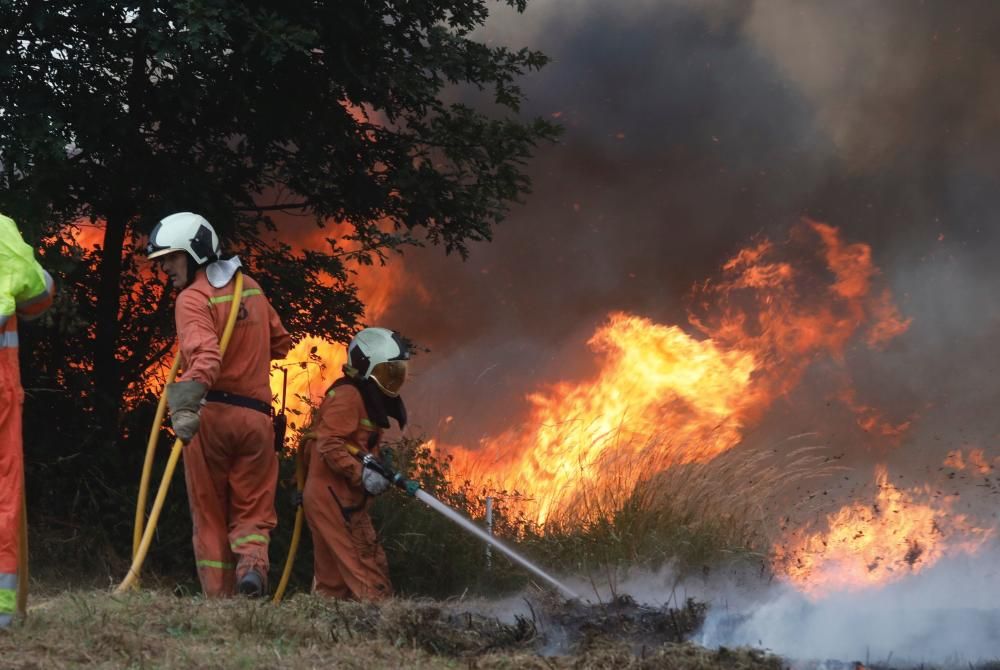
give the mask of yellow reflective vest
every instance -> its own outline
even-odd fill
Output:
[[[35,261],[33,249],[24,242],[13,220],[0,214],[0,354],[6,349],[13,350],[15,355],[18,343],[16,322],[18,317],[29,320],[38,316],[51,305],[54,292],[53,278]]]

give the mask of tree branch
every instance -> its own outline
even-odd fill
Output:
[[[269,205],[257,205],[245,207],[235,207],[237,211],[259,212],[272,211],[277,211],[291,209],[305,209],[311,206],[312,202],[307,201],[296,203],[292,203]]]
[[[30,22],[30,18],[42,3],[41,0],[32,0],[27,4],[22,13],[8,30],[6,39],[0,42],[0,53],[5,53],[18,39],[22,29]]]

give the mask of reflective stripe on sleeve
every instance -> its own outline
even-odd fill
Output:
[[[234,294],[229,294],[212,297],[209,300],[209,304],[213,305],[223,303],[231,302],[234,298]],[[262,295],[262,291],[259,289],[252,288],[241,292],[244,298],[257,295]]]
[[[377,430],[376,426],[373,422],[366,418],[362,418],[360,422],[362,427],[371,430]]]
[[[236,539],[231,544],[231,549],[235,551],[238,547],[251,542],[260,542],[266,544],[268,543],[268,538],[259,534],[251,534]]]
[[[25,300],[16,303],[16,307],[17,313],[25,319],[30,321],[44,313],[51,305],[54,292],[54,281],[47,271],[42,270],[44,277],[44,290],[40,293]]]

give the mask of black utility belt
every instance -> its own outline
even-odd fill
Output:
[[[272,408],[271,404],[252,398],[217,390],[209,390],[205,397],[206,402],[215,402],[227,404],[250,409],[260,412],[268,416],[272,416]]]

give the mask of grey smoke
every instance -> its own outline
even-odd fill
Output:
[[[709,646],[760,646],[793,659],[885,662],[891,659],[893,667],[914,666],[926,663],[951,667],[970,667],[969,663],[996,660],[1000,652],[1000,616],[996,547],[977,556],[946,559],[928,569],[878,590],[833,594],[813,602],[794,589],[779,583],[753,595],[728,589],[718,594],[698,641]]]
[[[522,83],[530,99],[525,112],[559,119],[567,129],[560,144],[541,148],[531,167],[536,192],[464,263],[431,249],[406,254],[406,263],[434,298],[427,304],[404,291],[385,319],[432,350],[416,360],[410,402],[417,429],[466,446],[524,420],[524,395],[551,381],[585,379],[595,366],[584,342],[610,310],[628,310],[664,323],[685,325],[684,298],[693,283],[710,276],[757,232],[780,240],[803,214],[839,227],[848,241],[868,243],[903,315],[914,318],[910,330],[881,352],[853,345],[840,364],[820,360],[791,397],[781,398],[745,440],[758,447],[799,432],[813,432],[854,471],[827,486],[830,511],[862,491],[869,497],[873,463],[885,461],[894,483],[904,488],[930,483],[944,494],[961,494],[953,509],[995,526],[998,488],[994,473],[949,472],[940,465],[949,450],[984,448],[989,459],[998,455],[1000,372],[995,344],[1000,333],[998,240],[1000,128],[1000,6],[994,2],[884,2],[632,0],[628,2],[533,0],[522,17],[501,5],[479,37],[500,44],[543,49],[554,62]],[[996,576],[986,557],[947,561],[881,592],[844,596],[813,604],[782,587],[754,593],[743,610],[733,606],[740,589],[728,584],[714,596],[749,617],[728,633],[706,629],[706,642],[763,644],[780,652],[809,657],[900,658],[997,657]],[[859,401],[883,409],[889,421],[915,420],[909,435],[896,449],[879,446],[832,397],[843,373],[854,383]],[[450,414],[455,419],[439,432],[437,421]]]
[[[1000,9],[995,3],[633,2],[534,0],[523,16],[499,6],[481,37],[494,43],[541,48],[554,62],[522,83],[530,99],[524,113],[558,117],[567,130],[560,144],[541,148],[531,167],[536,192],[497,230],[495,242],[474,246],[471,260],[443,259],[436,248],[407,252],[406,264],[433,296],[429,304],[404,291],[384,319],[432,349],[416,361],[411,403],[417,426],[432,434],[441,416],[454,416],[445,439],[470,445],[522,418],[526,405],[522,397],[547,382],[587,378],[594,366],[584,342],[610,310],[628,310],[662,322],[685,325],[684,298],[693,283],[708,277],[757,232],[780,240],[803,214],[841,227],[847,240],[868,243],[903,313],[914,318],[911,331],[875,355],[858,346],[848,353],[847,366],[863,401],[884,409],[893,421],[920,416],[901,460],[930,468],[964,441],[986,447],[1000,427],[983,405],[997,387],[991,344],[1000,327],[1000,312],[990,294],[997,281],[995,219],[999,204],[994,156],[1000,155],[1000,70],[996,32]],[[828,441],[873,461],[850,417],[826,409],[831,380],[818,368],[800,394],[774,410],[790,421],[776,435],[828,428]]]

